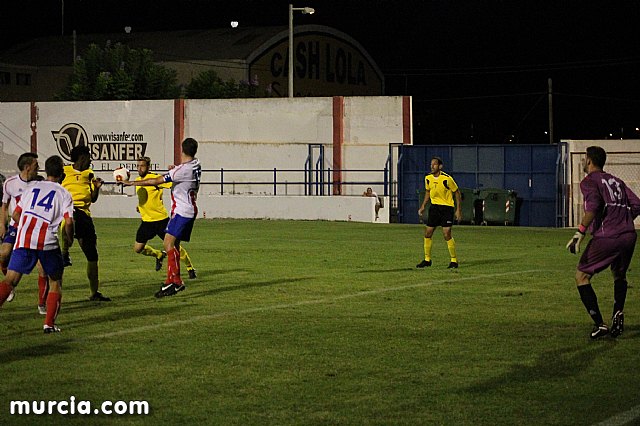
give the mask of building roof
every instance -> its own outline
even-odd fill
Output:
[[[112,44],[121,43],[137,49],[146,48],[154,52],[154,60],[160,62],[206,60],[242,60],[249,61],[278,40],[288,38],[288,26],[275,26],[271,27],[245,27],[199,30],[164,31],[99,34],[76,34],[76,55],[81,55],[91,43],[103,47],[109,40]],[[73,64],[74,43],[72,35],[36,38],[16,45],[0,53],[0,63],[27,66],[69,66]],[[348,42],[361,51],[380,75],[382,74],[375,62],[358,42],[340,31],[330,27],[319,25],[301,25],[294,28],[295,34],[312,32],[331,34]]]
[[[221,29],[143,32],[100,34],[76,34],[76,51],[79,56],[91,43],[104,47],[109,40],[112,44],[122,43],[134,48],[144,48],[152,50],[156,61],[189,60],[245,59],[259,46],[277,34],[287,31],[287,27],[253,27]],[[0,63],[36,66],[69,66],[73,61],[73,35],[42,37],[18,44],[0,54]]]

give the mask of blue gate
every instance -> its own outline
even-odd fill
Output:
[[[564,162],[558,145],[459,145],[437,146],[413,146],[405,145],[401,147],[398,162],[398,220],[403,223],[418,223],[418,192],[424,188],[424,175],[430,172],[430,161],[433,156],[440,156],[444,162],[444,171],[452,175],[459,187],[476,189],[497,188],[517,191],[518,207],[515,224],[525,226],[551,227],[562,226],[564,221],[558,208],[561,196],[559,177],[564,170]]]

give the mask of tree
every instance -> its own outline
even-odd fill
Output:
[[[119,43],[112,45],[108,42],[104,49],[94,44],[90,45],[84,55],[75,62],[74,71],[64,91],[55,98],[62,100],[119,100],[142,99],[173,99],[180,96],[180,89],[177,83],[177,72],[153,62],[153,53],[147,49],[133,49]]]
[[[214,70],[207,70],[202,72],[190,81],[186,88],[186,97],[194,99],[238,98],[247,98],[266,97],[270,96],[270,92],[266,89],[264,95],[260,95],[258,82],[256,77],[250,81],[241,81],[237,84],[234,80],[223,81]]]

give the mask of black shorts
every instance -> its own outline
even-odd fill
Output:
[[[454,211],[454,207],[445,205],[431,204],[429,211],[426,225],[429,227],[453,227]]]
[[[75,237],[77,239],[82,239],[84,243],[94,243],[97,241],[97,237],[94,225],[92,219],[88,214],[81,210],[74,208],[74,215]]]
[[[136,236],[136,243],[145,243],[150,240],[157,236],[163,240],[165,235],[166,228],[169,221],[168,217],[162,220],[149,222],[142,221],[137,231]]]

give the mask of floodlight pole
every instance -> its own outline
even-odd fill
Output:
[[[289,4],[289,44],[288,51],[289,49],[288,62],[288,97],[293,99],[294,95],[293,81],[294,75],[294,64],[293,31],[293,11],[300,11],[304,14],[312,14],[316,12],[313,8],[307,7],[296,8],[291,4]]]
[[[553,100],[552,79],[548,77],[548,116],[549,138],[549,143],[552,144],[554,143],[554,133],[553,110]]]

